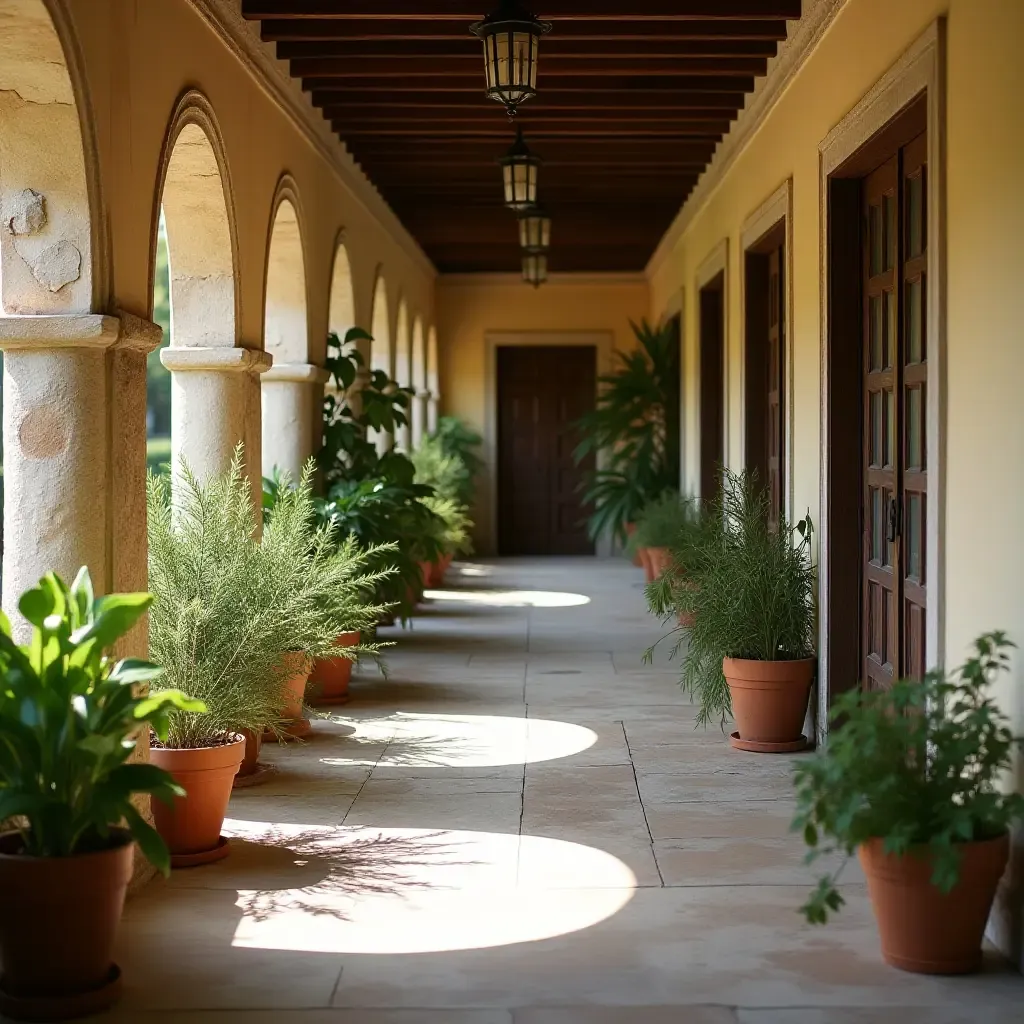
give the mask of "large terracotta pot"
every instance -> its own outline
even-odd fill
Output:
[[[311,692],[312,702],[325,704],[340,703],[347,701],[353,662],[348,657],[339,657],[316,659],[309,677],[309,685]],[[338,635],[336,642],[337,647],[356,647],[360,641],[360,632],[349,632]]]
[[[220,834],[234,779],[245,753],[245,738],[237,733],[230,742],[210,747],[177,749],[153,747],[150,753],[151,762],[168,771],[187,794],[184,798],[176,796],[170,806],[154,798],[152,805],[155,826],[172,853],[172,867],[184,867],[209,862],[227,854],[227,846]]]
[[[114,942],[133,865],[133,843],[126,829],[113,829],[113,845],[103,850],[66,857],[29,857],[20,853],[22,846],[20,833],[0,834],[0,961],[3,965],[0,1011],[15,1019],[58,1020],[99,1011],[115,1003],[120,993],[120,972],[112,961]]]
[[[632,522],[628,522],[624,524],[624,528],[627,538],[630,538],[635,532],[636,528],[636,524]],[[639,549],[636,549],[634,553],[632,561],[634,566],[643,567],[643,561]]]
[[[789,752],[805,748],[807,741],[801,734],[806,712],[815,663],[813,658],[774,662],[727,658],[723,659],[723,671],[730,690],[733,716],[738,730],[732,737],[733,746],[759,752]]]
[[[1007,833],[992,840],[956,844],[961,854],[959,883],[947,894],[931,884],[932,864],[925,850],[921,856],[884,854],[882,838],[875,838],[860,846],[858,852],[879,929],[883,956],[887,963],[909,972],[935,974],[959,974],[978,970],[982,959],[982,939],[997,887],[1009,857],[1009,837]]]
[[[651,547],[646,549],[647,553],[647,558],[651,567],[651,574],[654,580],[658,579],[672,565],[672,558],[671,549],[664,547]]]
[[[653,582],[655,578],[653,565],[650,558],[650,549],[643,547],[638,547],[636,550],[640,560],[641,565],[644,571],[645,578],[645,582],[649,583]]]

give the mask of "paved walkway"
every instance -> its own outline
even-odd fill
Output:
[[[269,751],[281,772],[268,786],[236,792],[229,814],[234,855],[219,865],[177,873],[130,901],[118,955],[126,976],[125,1002],[112,1019],[148,1024],[272,1024],[969,1024],[1020,1022],[1024,981],[991,957],[983,976],[937,980],[901,973],[883,965],[860,877],[851,870],[847,908],[828,929],[811,929],[796,912],[810,882],[800,844],[787,833],[792,809],[788,759],[733,752],[718,731],[693,731],[693,716],[664,657],[648,668],[639,656],[660,630],[644,610],[638,570],[620,561],[511,561],[461,568],[408,632],[396,630],[388,680],[366,675],[355,684],[357,699],[317,725],[309,743]]]

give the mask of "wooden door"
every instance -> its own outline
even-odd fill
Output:
[[[925,528],[927,513],[926,421],[927,360],[926,327],[925,136],[921,134],[866,177],[863,190],[864,226],[862,253],[864,281],[863,332],[864,411],[863,458],[864,490],[862,589],[863,613],[862,625],[863,685],[870,689],[889,687],[896,678],[922,676],[926,660],[926,551]]]
[[[577,466],[571,455],[579,440],[572,423],[595,406],[597,349],[592,346],[503,346],[498,349],[498,522],[499,553],[505,555],[586,555],[595,552],[585,528],[586,509],[582,505],[579,487],[584,472],[593,466],[592,458]]]
[[[765,451],[766,481],[769,494],[770,525],[776,530],[784,512],[784,361],[784,268],[783,247],[781,243],[769,253],[767,260],[767,379],[765,421]]]
[[[721,473],[724,455],[724,274],[719,274],[712,282],[700,290],[700,474],[701,498],[707,500],[717,497],[721,486]]]

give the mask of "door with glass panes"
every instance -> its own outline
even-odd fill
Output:
[[[862,618],[862,683],[868,689],[888,688],[896,678],[922,676],[926,667],[926,632],[927,582],[926,573],[927,468],[926,459],[927,328],[926,317],[926,141],[924,133],[894,153],[864,180],[863,289],[864,383]]]

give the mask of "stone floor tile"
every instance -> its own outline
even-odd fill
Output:
[[[918,1007],[866,1007],[848,1008],[832,1007],[825,1009],[794,1008],[763,1010],[739,1009],[738,1014],[739,1024],[1019,1024],[1021,1017],[1020,1009],[988,1007],[983,1005],[955,1007],[933,1006]]]
[[[620,888],[632,886],[659,887],[663,883],[651,843],[645,835],[605,837],[598,840],[585,833],[561,831],[556,840],[527,833],[523,835],[520,848],[517,883],[521,888]]]
[[[705,802],[654,804],[644,808],[653,839],[726,838],[784,838],[789,835],[795,806],[792,800],[778,799],[772,800],[715,803]]]
[[[785,798],[792,799],[794,792],[792,779],[784,775],[731,775],[708,773],[691,774],[673,773],[637,773],[640,794],[645,807],[688,802],[718,802],[755,801]]]
[[[344,819],[346,825],[447,830],[472,830],[518,834],[521,815],[522,800],[520,792],[504,793],[482,792],[458,795],[427,796],[411,801],[395,793],[376,792],[357,798]]]
[[[513,1012],[505,1010],[453,1010],[445,1009],[423,1010],[401,1010],[289,1009],[285,1018],[281,1009],[271,1010],[248,1009],[244,1010],[211,1010],[162,1012],[114,1011],[98,1019],[107,1024],[514,1024]]]
[[[737,1018],[733,1010],[726,1007],[704,1006],[656,1006],[607,1007],[580,1006],[573,1007],[538,1009],[518,1009],[514,1015],[514,1024],[736,1024]]]
[[[530,714],[528,718],[527,745],[527,761],[531,764],[547,763],[558,768],[630,764],[630,757],[621,724],[615,721],[603,722],[556,714],[552,715]]]

